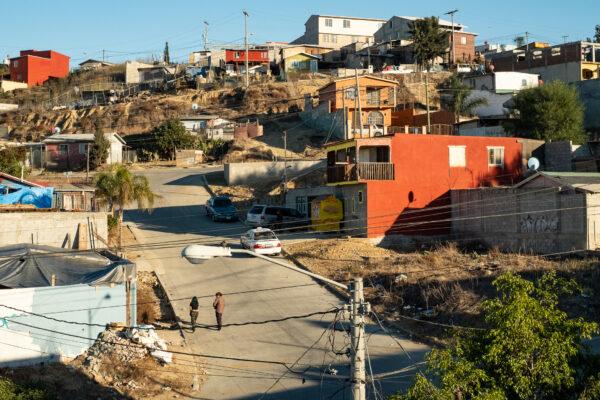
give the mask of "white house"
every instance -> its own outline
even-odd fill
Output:
[[[387,21],[386,19],[364,18],[326,15],[311,15],[305,24],[305,33],[290,44],[310,44],[328,47],[338,49],[346,45],[357,42],[374,43],[373,34]]]

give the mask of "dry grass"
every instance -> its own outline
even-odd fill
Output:
[[[341,281],[348,281],[354,276],[361,276],[365,279],[366,295],[377,311],[384,313],[392,319],[403,315],[434,320],[439,322],[473,326],[482,326],[480,303],[496,294],[491,282],[501,273],[511,271],[532,279],[540,277],[545,271],[556,270],[560,275],[577,280],[583,288],[583,295],[572,299],[564,299],[562,306],[570,315],[583,317],[589,320],[600,321],[600,300],[593,294],[600,293],[600,271],[597,258],[574,258],[563,260],[551,260],[538,256],[502,253],[494,249],[485,253],[464,251],[451,243],[431,250],[419,252],[405,252],[398,250],[380,248],[363,239],[334,239],[298,243],[287,246],[287,250],[296,259],[313,272]],[[417,323],[412,329],[428,335],[437,335],[441,333]]]

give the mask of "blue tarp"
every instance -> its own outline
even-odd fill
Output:
[[[31,204],[38,208],[52,208],[53,187],[47,188],[23,188],[11,193],[4,195],[0,195],[0,205],[23,204]]]

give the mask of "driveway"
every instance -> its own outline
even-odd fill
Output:
[[[234,240],[245,229],[241,223],[214,223],[204,216],[202,205],[209,196],[202,186],[203,174],[212,170],[205,169],[143,171],[150,180],[152,187],[163,197],[152,215],[129,210],[125,216],[140,242],[148,246],[143,258],[160,276],[171,298],[177,315],[183,322],[187,351],[202,354],[201,361],[207,373],[194,399],[349,399],[349,360],[345,353],[349,343],[347,332],[348,322],[342,314],[329,311],[341,306],[344,301],[311,278],[260,259],[249,257],[214,259],[200,265],[191,265],[180,256],[183,246],[193,243],[217,244],[224,239]],[[375,322],[367,325],[367,341],[372,371],[377,378],[367,391],[388,395],[406,387],[428,348],[421,344],[396,336],[388,336]],[[224,328],[220,331],[214,330],[213,296],[217,290],[225,294]],[[188,327],[189,315],[188,306],[191,296],[198,296],[201,306],[198,322],[201,326],[193,333]]]

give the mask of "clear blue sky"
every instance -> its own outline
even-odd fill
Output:
[[[569,35],[568,40],[579,40],[592,35],[596,24],[600,24],[600,2],[593,0],[558,1],[504,0],[497,1],[443,0],[411,1],[366,0],[324,1],[309,0],[293,1],[256,0],[252,1],[151,0],[20,0],[1,3],[2,33],[0,37],[0,56],[17,56],[20,49],[53,49],[72,56],[72,67],[86,58],[100,58],[104,48],[109,61],[117,61],[161,55],[166,40],[170,44],[171,58],[177,61],[185,60],[190,50],[200,48],[204,19],[210,23],[209,40],[214,46],[230,46],[242,43],[243,31],[242,9],[247,9],[250,15],[249,28],[252,44],[268,41],[290,41],[301,35],[307,18],[312,14],[329,14],[361,17],[388,18],[393,15],[438,16],[453,8],[458,8],[457,21],[468,26],[468,30],[479,34],[478,43],[485,41],[510,43],[515,36],[530,31],[532,40],[562,43],[562,35]]]

